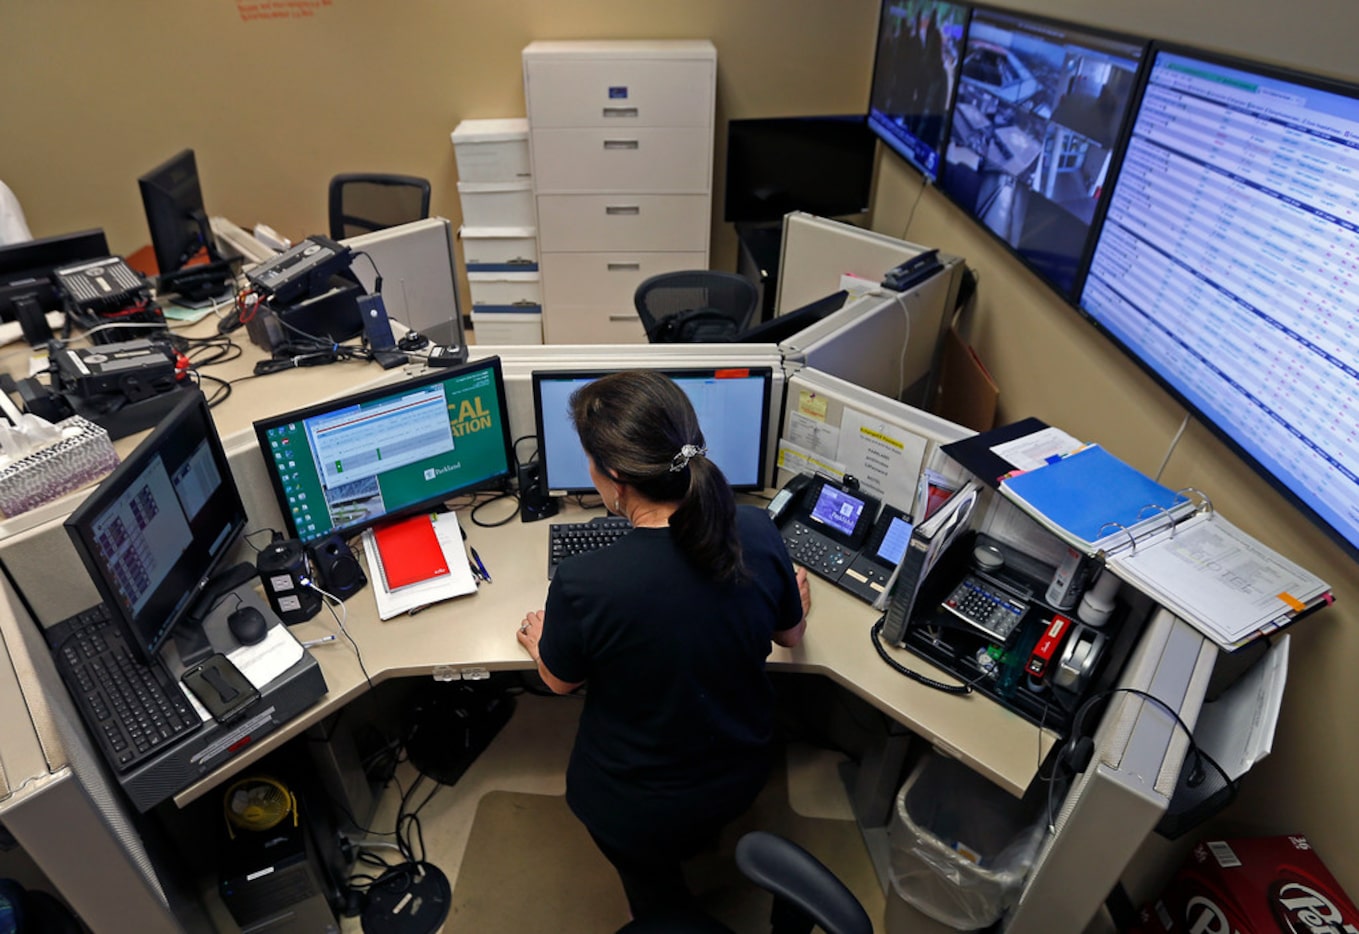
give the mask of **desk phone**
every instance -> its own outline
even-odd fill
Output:
[[[909,542],[912,527],[907,514],[858,489],[852,482],[843,483],[802,473],[791,480],[772,500],[768,511],[780,527],[791,560],[871,604],[881,592]]]

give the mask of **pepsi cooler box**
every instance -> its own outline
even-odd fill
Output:
[[[1129,934],[1171,934],[1175,932],[1240,932],[1244,934],[1267,934],[1271,932],[1351,932],[1359,930],[1359,912],[1303,835],[1205,841],[1198,844],[1160,898],[1143,908]]]

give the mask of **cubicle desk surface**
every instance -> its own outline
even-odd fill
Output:
[[[515,632],[526,613],[543,607],[547,590],[546,563],[548,522],[523,523],[516,520],[497,528],[480,528],[463,517],[461,524],[487,566],[494,582],[481,584],[477,593],[439,603],[415,614],[379,620],[370,585],[344,603],[345,629],[358,647],[372,685],[400,677],[466,678],[483,672],[534,669]],[[822,581],[811,581],[813,606],[803,644],[795,649],[776,647],[770,657],[770,669],[824,675],[854,692],[917,735],[953,755],[1008,792],[1022,796],[1057,737],[981,695],[951,696],[915,683],[886,666],[871,645],[869,630],[878,616],[868,605]],[[325,608],[315,618],[292,628],[302,642],[333,634],[339,638],[310,650],[320,663],[330,692],[321,702],[215,772],[178,793],[173,800],[182,807],[369,689],[352,645]],[[951,682],[951,676],[905,650],[888,649],[900,662],[933,678]],[[554,521],[585,521],[598,512],[567,505]]]

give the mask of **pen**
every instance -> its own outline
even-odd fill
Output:
[[[335,641],[336,637],[333,633],[316,639],[305,641],[301,643],[302,647],[307,648],[313,647],[318,645]]]
[[[470,549],[472,557],[478,568],[482,577],[488,582],[492,581],[491,577],[483,562],[475,548],[471,547]]]

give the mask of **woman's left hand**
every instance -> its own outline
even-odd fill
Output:
[[[531,611],[525,616],[518,628],[516,635],[518,641],[535,661],[539,659],[538,650],[538,645],[542,632],[544,616],[544,611]]]

